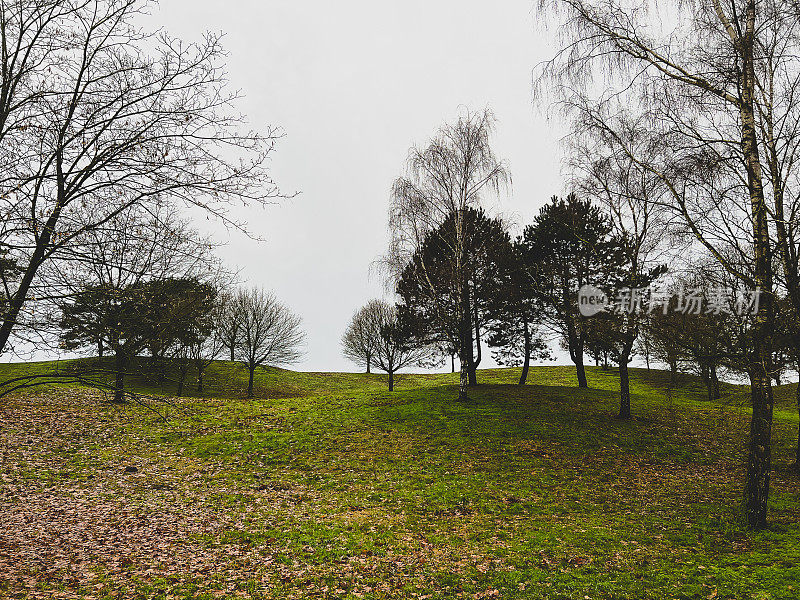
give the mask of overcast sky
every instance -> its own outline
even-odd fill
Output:
[[[532,0],[507,0],[495,3],[473,0],[336,1],[270,0],[163,0],[152,16],[155,23],[187,41],[196,40],[205,31],[224,31],[231,85],[246,95],[240,106],[255,129],[278,125],[285,135],[272,158],[272,174],[285,192],[299,191],[297,198],[268,208],[240,213],[264,242],[256,242],[239,235],[231,235],[221,253],[227,263],[241,269],[241,278],[269,289],[302,317],[308,336],[306,361],[296,367],[303,370],[356,370],[340,356],[339,339],[352,313],[372,297],[387,296],[381,279],[371,273],[371,265],[385,251],[388,239],[387,212],[392,181],[401,174],[410,146],[424,144],[444,121],[453,121],[464,107],[477,111],[489,106],[498,119],[494,150],[509,166],[514,180],[511,193],[491,202],[489,207],[526,224],[551,195],[562,192],[558,123],[548,122],[531,99],[531,71],[536,64],[552,55],[555,47],[548,32],[538,26]]]

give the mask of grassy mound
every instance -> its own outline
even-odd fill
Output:
[[[726,385],[724,401],[709,404],[697,379],[682,377],[679,389],[670,390],[668,373],[632,370],[634,421],[616,420],[618,380],[613,372],[589,368],[590,390],[576,390],[573,368],[533,368],[529,385],[516,387],[517,369],[482,370],[468,403],[457,403],[455,375],[401,375],[396,393],[387,393],[383,375],[303,373],[269,369],[259,374],[257,400],[239,400],[245,373],[229,363],[218,363],[206,399],[183,399],[165,423],[139,405],[106,405],[92,391],[70,388],[40,390],[9,399],[0,414],[4,474],[0,489],[0,592],[13,597],[294,598],[535,598],[547,599],[796,598],[800,583],[800,480],[789,471],[797,427],[796,410],[776,414],[771,529],[754,534],[741,528],[738,518],[748,417],[742,388]],[[151,390],[153,382],[141,380],[138,390]]]

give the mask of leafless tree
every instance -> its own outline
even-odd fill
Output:
[[[419,345],[408,335],[399,319],[396,306],[380,300],[374,300],[368,304],[369,309],[367,328],[373,338],[373,350],[370,357],[370,362],[373,367],[388,374],[389,391],[394,391],[394,376],[397,371],[412,364],[418,364],[431,355],[431,348]]]
[[[197,371],[197,393],[202,395],[204,391],[204,382],[206,370],[222,353],[226,348],[225,342],[222,337],[221,323],[225,314],[226,307],[219,299],[218,295],[213,308],[208,317],[208,321],[195,335],[190,337],[188,354],[194,363]]]
[[[585,135],[573,140],[570,164],[574,177],[573,186],[589,197],[597,200],[609,217],[615,236],[624,242],[620,283],[633,291],[652,285],[665,271],[666,249],[664,230],[668,225],[669,215],[662,204],[666,191],[661,180],[651,172],[634,161],[614,143],[609,143],[604,135]],[[631,298],[632,303],[614,323],[617,327],[614,335],[620,378],[620,418],[631,418],[630,392],[628,366],[645,316],[635,305],[638,300]],[[629,123],[617,133],[632,147],[649,144],[649,135],[643,135],[635,123]],[[642,308],[647,299],[642,298]]]
[[[253,398],[254,376],[257,367],[269,364],[274,366],[291,364],[298,361],[302,357],[301,346],[306,336],[301,329],[301,319],[282,304],[270,293],[258,288],[239,290],[234,299],[235,309],[240,322],[240,333],[237,344],[235,355],[248,369],[249,375],[247,398]]]
[[[380,341],[380,329],[378,325],[385,307],[385,303],[379,300],[372,300],[354,314],[342,338],[341,343],[344,356],[356,364],[365,368],[368,375],[372,365],[372,358]]]
[[[469,380],[469,364],[472,357],[472,313],[470,299],[470,283],[467,279],[466,210],[480,205],[484,195],[490,191],[498,193],[501,187],[510,181],[506,168],[495,156],[489,143],[495,119],[489,111],[461,116],[455,124],[443,126],[426,148],[412,148],[408,161],[406,175],[396,180],[393,187],[389,221],[392,237],[387,261],[391,274],[398,280],[405,267],[422,247],[427,235],[441,227],[448,219],[456,218],[452,236],[445,241],[455,284],[454,292],[458,307],[454,315],[455,323],[449,323],[452,318],[443,302],[452,292],[438,289],[433,278],[427,276],[424,261],[419,270],[422,285],[427,288],[432,302],[437,308],[437,317],[443,324],[442,330],[459,332],[452,344],[458,351],[461,365],[459,399],[466,399]]]
[[[47,282],[41,279],[41,265],[60,258],[84,233],[106,226],[130,207],[197,207],[235,227],[226,210],[232,201],[264,203],[278,194],[264,167],[277,135],[273,129],[263,135],[244,130],[242,117],[233,110],[237,95],[227,91],[222,63],[224,55],[219,36],[208,34],[198,43],[186,44],[161,32],[142,31],[137,24],[153,3],[148,0],[19,0],[0,4],[1,45],[0,133],[4,173],[0,177],[0,246],[20,267],[13,277],[3,272],[6,300],[0,328],[0,351],[6,350],[27,300],[47,293]]]
[[[220,294],[219,301],[219,305],[218,334],[224,347],[229,353],[231,363],[236,361],[236,349],[240,339],[241,331],[241,316],[238,311],[238,305],[236,301],[236,294],[229,291],[224,291]]]
[[[654,0],[540,0],[540,6],[560,15],[564,49],[540,71],[538,90],[555,89],[571,108],[577,108],[579,124],[601,130],[635,161],[661,179],[669,195],[668,206],[680,217],[688,233],[746,286],[761,289],[762,297],[752,331],[749,371],[753,409],[745,490],[747,523],[752,529],[765,526],[771,466],[772,392],[772,321],[774,310],[775,274],[773,270],[771,229],[789,217],[767,204],[769,188],[780,180],[770,173],[770,124],[784,123],[774,131],[791,132],[795,120],[788,108],[796,104],[798,14],[795,5],[777,0],[709,0],[672,7],[681,14]],[[639,154],[619,137],[616,116],[621,105],[649,116],[653,142],[646,155]],[[790,135],[784,139],[780,162],[785,167],[798,141]],[[603,94],[591,94],[593,74],[604,73]]]

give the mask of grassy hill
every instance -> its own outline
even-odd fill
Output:
[[[516,386],[517,369],[483,370],[467,404],[456,402],[456,375],[403,375],[390,395],[383,376],[265,370],[258,375],[256,400],[242,400],[245,372],[225,361],[211,367],[206,398],[184,399],[158,407],[170,413],[167,423],[140,405],[111,406],[93,391],[71,387],[34,390],[5,401],[0,412],[3,476],[0,485],[0,593],[13,597],[178,598],[539,598],[543,599],[796,598],[800,583],[800,481],[789,469],[797,433],[797,416],[788,400],[794,388],[780,389],[781,409],[776,414],[773,482],[769,531],[749,533],[738,524],[748,420],[745,387],[725,385],[723,401],[709,404],[698,380],[684,375],[677,390],[670,390],[668,373],[632,369],[633,421],[616,420],[618,381],[613,371],[589,369],[590,390],[576,390],[573,368],[535,367],[528,386]],[[170,371],[162,384],[148,376],[133,380],[137,391],[173,393]],[[53,365],[0,366],[0,377],[36,369],[46,372]]]
[[[257,368],[254,386],[254,395],[261,399],[301,397],[352,392],[383,391],[388,387],[386,374],[299,372],[271,367]],[[112,383],[113,360],[91,358],[67,360],[58,362],[0,363],[0,381],[33,374],[84,372],[93,373],[100,379]],[[648,394],[703,401],[707,392],[699,378],[689,375],[679,375],[677,388],[671,391],[669,372],[633,368],[631,383],[633,393]],[[151,365],[147,358],[140,358],[130,368],[131,374],[126,379],[126,386],[132,391],[142,394],[174,396],[178,390],[179,369],[175,363],[167,363],[161,368]],[[230,398],[245,397],[249,373],[241,364],[228,361],[216,361],[208,367],[205,376],[203,398]],[[566,366],[531,367],[528,383],[535,383],[569,387],[577,385],[574,367]],[[458,384],[458,374],[396,374],[397,390]],[[522,369],[481,369],[479,384],[513,384],[518,382]],[[616,369],[605,370],[589,367],[587,371],[590,387],[608,390],[619,390]],[[196,390],[197,376],[193,369],[189,369],[185,383],[184,396],[199,396]],[[746,387],[722,383],[722,391],[725,396],[743,391]]]

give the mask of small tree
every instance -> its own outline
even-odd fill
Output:
[[[394,391],[394,373],[406,366],[418,363],[430,354],[429,347],[418,344],[414,339],[407,321],[400,318],[398,308],[384,301],[373,301],[370,328],[377,333],[375,348],[371,358],[372,366],[388,374],[389,391]]]
[[[238,306],[235,295],[230,293],[222,293],[219,299],[218,335],[224,348],[229,352],[231,362],[235,362],[236,358],[236,349],[240,338],[241,328],[241,320],[238,310]]]
[[[225,343],[221,335],[221,322],[226,310],[218,295],[206,318],[200,323],[191,337],[188,353],[195,365],[197,372],[197,394],[204,394],[204,378],[206,369],[216,360],[226,347]]]
[[[551,357],[548,345],[538,331],[542,319],[541,308],[530,280],[525,273],[522,242],[518,242],[505,244],[502,253],[498,256],[499,270],[488,283],[493,289],[485,294],[487,301],[486,315],[489,323],[489,345],[494,348],[493,355],[498,365],[523,366],[518,385],[525,385],[532,358],[545,359]]]
[[[75,295],[74,299],[61,305],[62,343],[68,349],[106,345],[114,354],[114,402],[124,402],[125,390],[124,380],[130,363],[138,354],[158,340],[162,343],[169,339],[169,345],[176,344],[179,348],[188,347],[188,338],[204,327],[202,323],[213,298],[213,288],[194,279],[167,279],[133,284],[122,287],[105,284],[87,287]],[[181,380],[178,395],[183,389]]]
[[[380,341],[380,331],[375,327],[379,320],[379,316],[384,304],[379,300],[372,300],[354,314],[342,338],[341,342],[344,356],[353,362],[365,368],[368,375],[371,370],[372,358]]]
[[[300,327],[302,320],[282,304],[270,293],[258,288],[250,288],[238,292],[234,299],[232,308],[238,316],[240,324],[240,334],[236,347],[235,356],[248,368],[249,376],[247,398],[253,398],[254,375],[256,368],[268,363],[274,365],[287,365],[298,361],[302,355],[300,347],[306,337]]]

